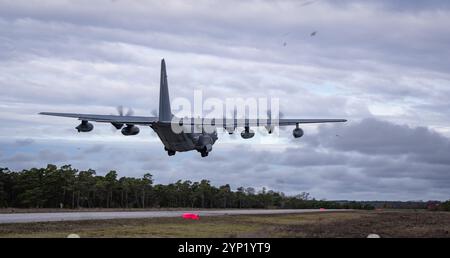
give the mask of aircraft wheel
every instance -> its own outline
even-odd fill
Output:
[[[171,150],[167,150],[169,156],[171,156],[175,155],[176,151]]]
[[[205,157],[208,156],[208,152],[204,151],[201,152],[201,157]]]

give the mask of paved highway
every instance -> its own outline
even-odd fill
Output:
[[[287,209],[283,210],[279,209],[237,209],[235,210],[202,210],[190,211],[188,210],[184,211],[180,210],[174,211],[142,211],[96,212],[60,212],[38,213],[16,213],[0,214],[0,224],[11,223],[43,222],[58,221],[98,220],[111,219],[129,219],[167,217],[181,217],[183,213],[195,213],[200,215],[200,217],[205,216],[241,215],[252,215],[275,214],[286,214],[319,212],[344,211],[350,211],[348,210],[335,210],[331,209],[327,210],[309,209],[293,210],[295,209]]]

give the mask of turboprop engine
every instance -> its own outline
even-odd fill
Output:
[[[293,135],[295,138],[299,138],[303,136],[304,135],[304,131],[300,128],[298,126],[297,124],[297,126],[293,131]]]
[[[78,132],[88,132],[92,131],[94,127],[93,124],[92,124],[85,120],[82,120],[81,124],[76,127],[76,128]]]
[[[245,127],[245,130],[241,132],[241,137],[244,139],[249,139],[253,137],[254,137],[255,134],[253,130],[252,131],[249,127]]]
[[[122,128],[121,133],[126,136],[128,136],[137,135],[140,131],[138,127],[134,125],[130,125],[132,124],[125,126],[127,127]]]
[[[212,149],[213,139],[208,135],[202,135],[199,137],[198,144],[198,145],[202,146],[202,150],[206,152],[210,152]]]

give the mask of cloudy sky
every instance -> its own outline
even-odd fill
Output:
[[[0,1],[0,166],[18,170],[48,164],[70,164],[81,169],[94,168],[100,175],[115,168],[121,176],[140,176],[147,172],[153,173],[156,183],[208,179],[215,185],[230,183],[233,188],[241,186],[265,187],[290,194],[306,191],[316,198],[364,200],[444,200],[450,198],[450,56],[450,3],[446,0],[416,1],[358,1],[354,0],[306,1],[101,1]],[[159,69],[161,57],[166,59],[171,97],[192,98],[194,89],[202,90],[205,97],[279,97],[280,108],[286,117],[309,118],[347,118],[349,123],[336,125],[304,125],[305,137],[292,140],[291,129],[280,131],[280,138],[259,133],[254,139],[247,141],[221,133],[209,157],[203,158],[196,152],[179,153],[169,158],[159,140],[150,128],[141,128],[141,134],[135,137],[124,137],[118,132],[113,132],[110,125],[96,124],[93,132],[86,134],[75,133],[76,120],[36,115],[41,111],[112,114],[118,104],[132,107],[137,115],[149,115],[158,105]]]

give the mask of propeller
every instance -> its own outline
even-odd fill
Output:
[[[272,115],[272,111],[269,109],[267,112],[267,116],[269,120],[271,119]],[[280,111],[279,111],[279,115],[278,118],[281,118],[285,115]]]
[[[121,105],[120,105],[116,107],[118,115],[120,116],[124,116],[124,107]],[[124,125],[123,123],[119,123],[111,122],[112,126],[117,130],[120,130]],[[125,115],[126,116],[132,116],[134,114],[134,110],[131,108],[129,108]]]
[[[237,137],[235,132],[236,130],[236,128],[229,128],[232,129],[231,134],[225,127],[225,129],[228,133],[231,138],[236,139]],[[232,116],[233,122],[234,123],[237,117],[237,108],[235,105]],[[224,113],[225,114],[224,117],[227,118],[227,115]]]
[[[267,109],[267,117],[268,121],[271,121],[272,119],[272,112],[270,108],[268,111]],[[278,116],[277,120],[278,119],[283,118],[284,116],[284,115],[280,110]],[[279,130],[285,130],[285,128],[283,127],[279,127]],[[268,130],[271,128],[267,126],[266,125],[266,129]],[[274,130],[274,128],[271,129]]]
[[[120,105],[116,107],[117,113],[118,111],[119,116],[123,116],[123,111],[124,109],[122,105]]]
[[[279,117],[278,118],[280,119],[286,116],[283,115],[285,114],[280,111],[279,112]],[[286,130],[288,129],[284,126],[279,126],[279,130],[287,131]]]
[[[124,107],[121,105],[117,106],[116,108],[119,115],[120,116],[124,116]],[[132,116],[134,114],[134,110],[131,108],[129,108],[125,115],[126,116]]]

